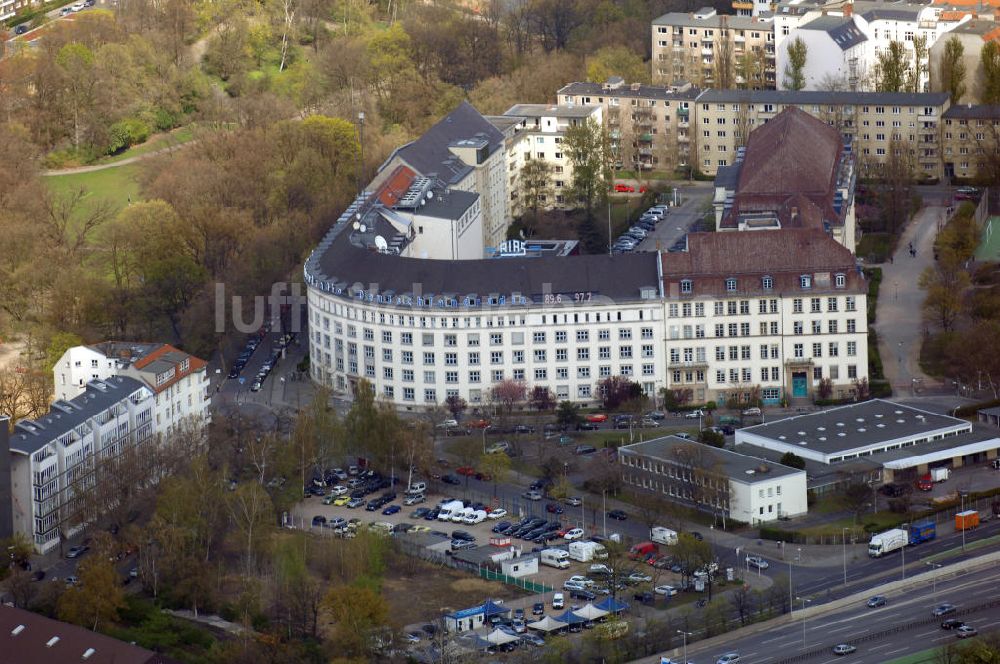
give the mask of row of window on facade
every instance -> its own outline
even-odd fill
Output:
[[[803,289],[812,289],[813,279],[812,275],[804,274],[799,276],[799,286]],[[724,285],[727,292],[736,292],[738,289],[738,279],[734,277],[730,277],[725,279]],[[693,280],[689,279],[682,279],[680,282],[680,293],[689,294],[693,292]],[[772,290],[774,286],[774,281],[772,276],[765,276],[761,278],[760,286],[765,290]],[[834,283],[836,288],[842,288],[846,287],[846,276],[843,272],[835,275]]]
[[[577,386],[576,399],[589,400],[595,397],[597,392],[594,386],[586,384]],[[554,393],[557,400],[563,400],[570,399],[572,395],[570,385],[556,385]],[[428,403],[439,403],[439,391],[435,388],[423,388],[423,402]],[[417,388],[403,386],[400,391],[403,401],[416,402]],[[474,404],[483,403],[483,391],[474,388],[468,392],[468,401]],[[385,399],[394,400],[398,397],[395,385],[384,385],[382,392]],[[645,382],[641,384],[644,394],[653,395],[655,391],[655,382]],[[461,396],[459,390],[445,390],[444,394],[445,398]],[[344,383],[342,377],[338,377],[338,387],[343,389]],[[543,385],[538,387],[547,388],[548,386]]]
[[[729,300],[727,301],[714,301],[712,313],[716,316],[751,315],[751,300]],[[683,303],[669,303],[668,308],[668,318],[685,317],[705,317],[706,307],[705,302],[685,302]],[[780,314],[780,299],[758,299],[757,314]],[[826,312],[831,313],[839,312],[839,297],[833,296],[826,298]],[[822,298],[816,297],[810,299],[809,313],[823,313]],[[792,313],[800,314],[805,312],[803,298],[793,298]],[[845,311],[851,312],[856,311],[856,298],[852,296],[845,296]],[[773,282],[765,282],[768,289],[773,288]]]
[[[330,306],[328,301],[320,299],[320,308],[336,315],[373,324],[377,322],[380,327],[393,326],[418,327],[438,327],[445,329],[516,326],[527,326],[526,315],[470,316],[424,316],[378,313],[364,309],[358,310],[338,304]],[[621,311],[609,312],[579,312],[559,314],[542,314],[540,325],[553,325],[573,323],[600,323],[623,322],[625,318]],[[317,311],[314,316],[314,326],[329,330],[331,320]],[[638,321],[656,318],[652,311],[638,310]],[[499,305],[498,296],[491,296],[483,300],[490,305]],[[348,336],[356,336],[356,326],[347,324]],[[558,304],[563,302],[561,296],[551,296],[553,301],[546,304]],[[334,321],[335,330],[338,334],[342,334],[342,324],[338,321]],[[571,299],[567,296],[566,303],[581,301],[576,298]],[[369,329],[365,331],[367,339],[374,333]]]
[[[630,377],[635,375],[633,364],[619,364],[616,372],[611,365],[600,365],[594,373],[589,366],[576,367],[576,379],[587,380],[595,377],[606,378],[615,375]],[[550,372],[546,367],[534,368],[532,375],[535,381],[546,381],[552,376],[560,380],[567,380],[571,377],[568,367],[559,367]],[[514,369],[509,374],[503,370],[494,370],[488,373],[491,383],[498,383],[510,378],[516,381],[526,381],[529,375],[524,369]],[[347,372],[353,375],[359,375],[359,365],[356,360],[349,360],[346,364],[339,357],[336,363],[337,371],[344,371],[346,366]],[[398,372],[399,379],[404,383],[415,382],[418,373],[410,369],[403,369]],[[469,370],[466,376],[468,383],[479,384],[483,382],[484,372],[477,370]],[[460,371],[444,371],[443,376],[445,384],[460,384]],[[438,371],[423,371],[422,376],[424,384],[436,384],[438,380]],[[640,372],[642,376],[656,376],[655,365],[651,363],[640,364]],[[392,367],[383,367],[382,380],[392,381],[397,379],[397,370]],[[376,366],[369,364],[364,364],[364,377],[374,380],[377,376]]]

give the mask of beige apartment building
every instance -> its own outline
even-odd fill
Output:
[[[652,71],[654,83],[669,84],[687,80],[697,87],[708,87],[764,89],[776,87],[774,30],[771,21],[756,17],[718,15],[714,9],[705,8],[693,13],[674,12],[665,14],[652,21]]]
[[[941,123],[949,108],[948,93],[904,93],[749,90],[719,90],[709,89],[699,95],[694,106],[698,151],[697,164],[702,173],[715,175],[718,167],[733,164],[737,149],[744,145],[750,131],[771,119],[786,108],[796,107],[836,127],[852,146],[862,175],[878,168],[887,161],[893,148],[910,150],[915,176],[933,178],[943,176],[941,140]]]
[[[558,90],[557,97],[559,105],[595,105],[601,107],[619,169],[670,171],[686,169],[691,164],[690,157],[695,152],[690,117],[691,107],[701,91],[687,83],[674,86],[649,86],[637,84],[627,84],[618,76],[604,83],[573,82]]]
[[[1000,107],[988,105],[974,105],[960,104],[949,108],[944,114],[942,138],[943,152],[943,175],[948,178],[971,180],[981,177],[995,178],[1000,172]]]

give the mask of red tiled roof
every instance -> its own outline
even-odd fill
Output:
[[[416,176],[415,172],[407,166],[398,166],[386,180],[375,194],[375,198],[387,207],[391,207],[395,205],[408,189]]]
[[[163,391],[184,378],[203,369],[207,366],[207,362],[201,359],[183,352],[168,344],[164,344],[135,361],[133,365],[139,372],[148,373],[147,369],[154,361],[162,361],[175,365],[175,374],[172,379],[160,385],[156,385],[155,376],[147,382],[150,388],[158,393]],[[188,369],[182,370],[180,364],[183,359],[188,359]]]
[[[681,298],[680,281],[692,280],[692,292],[682,297],[713,297],[759,295],[768,294],[772,296],[793,293],[812,294],[837,291],[852,293],[865,292],[865,279],[857,272],[855,258],[852,253],[823,231],[814,229],[783,229],[762,231],[693,233],[688,236],[688,251],[662,254],[664,285],[669,298]],[[800,287],[801,275],[812,275],[812,287],[806,291]],[[834,289],[835,274],[845,274],[846,287]],[[737,291],[727,291],[725,281],[729,278],[737,278]],[[773,287],[768,291],[763,290],[762,279],[765,275],[773,279]]]

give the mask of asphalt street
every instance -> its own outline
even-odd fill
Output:
[[[842,661],[851,664],[882,664],[893,659],[957,641],[955,632],[940,628],[940,622],[946,618],[957,617],[982,632],[996,630],[1000,624],[1000,605],[983,606],[995,600],[1000,570],[988,569],[934,585],[930,583],[925,588],[888,596],[887,606],[870,609],[862,601],[824,616],[790,622],[756,634],[734,638],[723,646],[713,645],[700,647],[697,643],[688,646],[688,662],[712,662],[725,653],[735,652],[740,655],[740,664],[777,664],[808,653],[814,654],[795,660],[829,664]],[[958,613],[939,618],[932,617],[931,610],[943,601],[956,605]],[[857,645],[858,651],[845,657],[834,656],[831,649],[840,642]]]

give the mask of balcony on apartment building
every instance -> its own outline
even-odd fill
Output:
[[[653,139],[653,134],[650,132],[645,132],[640,134],[637,138],[638,142],[643,143],[652,143]]]
[[[707,360],[681,360],[670,360],[668,363],[668,369],[698,369],[707,368],[709,364]]]

